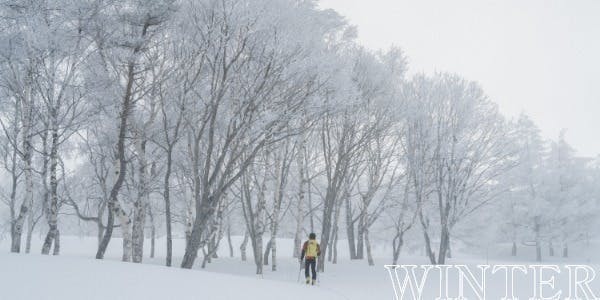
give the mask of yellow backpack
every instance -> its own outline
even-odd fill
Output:
[[[316,240],[308,240],[307,245],[305,256],[309,258],[314,258],[318,256],[318,244]]]

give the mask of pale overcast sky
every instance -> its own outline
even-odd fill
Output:
[[[507,1],[471,0],[435,1],[429,0],[321,0],[321,7],[335,9],[359,28],[359,42],[370,48],[377,49],[396,45],[401,47],[409,58],[411,73],[420,72],[448,71],[460,74],[470,80],[478,81],[507,116],[516,116],[522,111],[531,116],[542,130],[545,137],[555,139],[562,128],[567,129],[567,139],[578,151],[580,155],[593,156],[600,154],[600,42],[600,0],[511,0]]]

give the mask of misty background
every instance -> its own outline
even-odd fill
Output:
[[[600,17],[600,1],[587,0],[577,1],[544,0],[522,1],[486,1],[464,0],[455,1],[321,0],[321,7],[334,9],[346,17],[350,23],[358,27],[358,41],[371,49],[388,49],[392,44],[400,47],[407,53],[409,64],[409,73],[440,71],[458,73],[470,80],[479,82],[492,100],[498,104],[505,115],[515,117],[523,112],[532,117],[546,138],[556,139],[562,129],[566,129],[567,140],[573,145],[579,155],[593,157],[600,154],[600,141],[597,137],[600,126],[600,67]]]

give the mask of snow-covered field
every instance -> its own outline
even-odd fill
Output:
[[[58,257],[38,255],[40,242],[34,241],[31,255],[21,254],[17,255],[8,253],[8,240],[0,242],[0,285],[9,288],[0,288],[0,300],[9,299],[169,299],[380,299],[390,299],[393,295],[393,290],[383,263],[373,268],[366,267],[366,261],[354,262],[344,261],[337,265],[327,265],[327,273],[319,274],[320,286],[308,287],[298,282],[299,267],[297,259],[291,258],[291,240],[281,240],[278,251],[282,256],[278,262],[278,271],[272,272],[270,266],[265,266],[265,275],[258,277],[255,273],[251,250],[249,249],[247,262],[241,262],[239,255],[239,237],[234,237],[235,257],[229,259],[225,240],[220,250],[220,258],[215,260],[204,270],[200,269],[201,258],[197,260],[195,270],[185,270],[178,268],[181,257],[175,257],[173,268],[164,267],[164,240],[157,240],[156,258],[152,259],[145,257],[143,265],[120,262],[120,239],[114,239],[110,244],[106,261],[93,260],[96,244],[95,238],[62,237],[62,254]],[[183,240],[175,240],[175,253],[182,253]],[[23,288],[27,286],[35,286],[35,289]]]
[[[298,282],[298,261],[291,257],[291,241],[282,239],[278,245],[281,257],[278,261],[278,271],[272,271],[270,266],[265,267],[265,274],[260,277],[254,274],[255,268],[249,251],[249,261],[241,262],[239,256],[239,238],[234,239],[235,258],[228,257],[227,243],[223,242],[219,256],[205,269],[200,269],[200,258],[194,270],[184,270],[177,267],[169,268],[162,266],[164,259],[163,240],[157,240],[157,258],[151,259],[146,257],[143,264],[123,263],[118,261],[120,256],[120,241],[116,239],[112,241],[106,260],[102,261],[93,259],[96,242],[95,238],[62,237],[62,253],[59,257],[39,255],[36,240],[31,254],[9,254],[6,240],[0,242],[0,300],[33,299],[58,299],[62,300],[81,299],[278,299],[324,300],[329,299],[394,299],[394,292],[388,272],[383,266],[390,261],[382,257],[378,258],[374,267],[367,266],[365,261],[349,261],[341,252],[342,258],[337,265],[326,265],[326,273],[320,274],[320,284],[312,288]],[[500,299],[505,291],[504,276],[491,276],[488,280],[487,299]],[[515,290],[520,299],[532,297],[534,285],[530,274],[516,281]],[[425,283],[423,299],[435,299],[439,290],[438,276],[434,273]],[[567,273],[563,270],[556,278],[555,290],[549,287],[544,288],[545,295],[551,295],[561,288],[566,295],[568,287]],[[450,264],[465,264],[469,266],[487,263],[486,259],[455,258]],[[401,264],[427,264],[425,257],[403,257]],[[181,253],[182,241],[178,239],[175,244],[175,253]],[[450,282],[449,289],[451,294],[457,293],[457,285]],[[595,280],[593,287],[600,295],[600,281]],[[508,261],[490,260],[488,264],[507,264]],[[465,285],[466,295],[473,295],[469,286]],[[551,264],[563,264],[568,262],[558,259]],[[174,265],[178,265],[180,258],[176,257]]]
[[[54,299],[58,300],[83,299],[240,299],[308,299],[344,299],[344,297],[326,289],[311,289],[297,284],[265,280],[175,268],[169,268],[151,265],[138,265],[73,257],[46,257],[39,255],[18,255],[4,253],[0,255],[0,280],[2,288],[0,292],[0,299]]]

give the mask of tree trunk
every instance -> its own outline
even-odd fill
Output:
[[[136,73],[136,63],[135,59],[142,49],[140,44],[133,49],[130,60],[127,65],[126,83],[124,96],[119,117],[116,158],[118,161],[118,168],[115,173],[117,177],[110,193],[108,206],[109,210],[113,210],[111,218],[110,212],[105,232],[96,254],[96,259],[103,259],[109,243],[112,237],[112,233],[114,225],[114,216],[117,216],[120,222],[123,238],[123,247],[124,251],[123,256],[123,261],[129,261],[130,255],[130,221],[118,202],[118,196],[125,178],[127,161],[125,151],[125,141],[128,128],[128,119],[133,110],[133,89]],[[145,39],[150,23],[145,23],[141,33],[140,39]]]
[[[166,256],[166,266],[170,267],[172,264],[172,219],[171,214],[170,191],[170,178],[172,170],[172,154],[173,146],[169,145],[167,152],[167,162],[165,175],[164,180],[164,191],[163,195],[165,204],[165,211],[166,233],[166,245],[167,249]]]
[[[202,240],[207,224],[209,205],[206,201],[196,200],[196,215],[194,219],[193,224],[190,231],[185,233],[188,237],[188,242],[186,243],[186,247],[183,259],[181,265],[182,268],[190,269],[192,268],[197,257],[198,251],[203,245],[204,241]]]
[[[392,263],[393,265],[397,265],[403,244],[403,234],[402,232],[398,232],[392,242],[393,258]]]
[[[11,226],[11,252],[18,253],[21,251],[21,243],[22,235],[25,219],[32,209],[33,201],[33,186],[32,159],[33,149],[31,139],[31,133],[33,118],[33,104],[31,99],[31,92],[29,87],[25,89],[26,94],[23,100],[23,132],[22,137],[23,151],[22,149],[23,172],[25,176],[25,192],[23,201],[21,204],[18,215]]]
[[[448,236],[449,235],[448,230],[446,226],[442,226],[442,230],[440,240],[440,244],[437,263],[441,265],[445,264],[445,262],[447,255],[448,245],[449,241]]]
[[[272,240],[269,240],[269,241],[266,246],[263,257],[263,265],[268,266],[269,264],[269,255],[271,250],[272,244]]]
[[[229,257],[232,258],[234,257],[234,253],[232,241],[231,236],[231,225],[229,224],[227,228],[227,237],[229,252]]]
[[[350,259],[352,260],[357,259],[356,246],[355,239],[355,228],[352,215],[351,208],[351,204],[348,196],[344,201],[345,202],[346,220],[346,231],[348,243]]]
[[[332,262],[333,256],[333,245],[335,244],[337,230],[335,225],[332,231],[333,231],[331,235],[331,242],[332,246],[330,247],[329,248],[327,254],[327,261]]]
[[[369,266],[374,266],[374,261],[372,255],[372,251],[370,242],[369,237],[369,233],[368,229],[364,231],[364,234],[365,242],[367,257]]]
[[[293,258],[299,258],[301,254],[302,232],[303,225],[304,219],[304,212],[305,190],[307,181],[305,174],[305,157],[306,145],[305,138],[304,134],[301,134],[298,150],[297,162],[298,166],[299,185],[298,196],[298,200],[296,204],[296,211],[297,215],[296,220],[296,226],[294,238],[293,253]]]
[[[330,235],[332,231],[332,217],[335,195],[333,191],[328,187],[328,191],[325,197],[325,201],[324,205],[322,221],[322,236],[320,245],[321,249],[321,253],[325,254],[327,252],[330,240]],[[318,268],[319,272],[324,272],[325,259],[319,259],[318,262]]]
[[[242,242],[240,246],[240,250],[241,258],[242,261],[247,261],[247,253],[246,255],[247,244],[249,239],[249,235],[247,231],[244,233],[244,237]]]
[[[262,254],[263,246],[262,244],[263,242],[262,234],[260,234],[253,239],[252,240],[254,257],[256,268],[256,274],[258,275],[262,275],[263,273],[263,252]]]
[[[155,256],[155,244],[156,234],[155,227],[156,226],[152,225],[151,230],[151,249],[150,258],[154,258]]]
[[[203,258],[202,268],[205,268],[206,263],[211,263],[212,261],[212,250],[214,247],[214,241],[210,241],[206,244],[207,252],[203,247],[203,252],[204,260]]]
[[[121,228],[123,243],[123,250],[122,261],[127,262],[131,261],[132,249],[131,223],[131,222],[129,217],[121,207],[119,202],[115,202],[114,213],[119,222]],[[104,239],[106,239],[106,235],[105,233]]]
[[[275,196],[272,216],[271,217],[271,235],[270,244],[272,260],[272,271],[277,271],[277,237],[279,226],[279,222],[281,207],[285,191],[287,180],[289,163],[285,161],[288,156],[288,151],[289,145],[287,141],[276,159],[276,163],[275,170],[277,171],[276,184],[277,189]]]
[[[211,208],[209,208],[214,200],[205,199],[207,200],[202,200],[196,201],[197,205],[196,213],[191,230],[189,233],[189,241],[186,245],[185,251],[181,266],[183,268],[190,269],[192,268],[197,257],[197,253],[200,248],[204,246],[205,241],[203,240],[205,231],[207,230],[207,224],[209,217]]]
[[[212,263],[212,259],[213,257],[212,255],[215,248],[215,244],[214,239],[210,239],[206,245],[207,251],[203,248],[204,262],[203,260],[202,268],[204,268],[206,263]]]
[[[224,211],[226,207],[225,201],[219,201],[219,204],[217,206],[216,214],[211,227],[209,243],[208,249],[209,251],[209,258],[208,262],[211,263],[213,258],[218,258],[218,250],[222,239],[224,234]],[[224,195],[223,198],[227,198]]]
[[[426,256],[428,256],[432,265],[436,265],[437,263],[436,258],[431,246],[431,240],[427,231],[428,229],[428,222],[426,222],[422,213],[423,212],[419,212],[419,216],[420,222],[422,226],[424,238]]]
[[[16,144],[19,134],[19,118],[21,115],[21,111],[19,101],[15,101],[15,117],[13,127],[13,137],[15,141],[15,145],[11,145],[12,147],[11,160],[11,187],[9,208],[10,212],[10,225],[11,240],[15,232],[16,216],[16,212],[17,190],[19,182],[19,177],[20,177],[18,169],[19,150]]]
[[[216,237],[214,237],[212,242],[211,245],[211,258],[218,258],[218,253],[217,253],[219,246],[220,238]],[[211,262],[210,260],[209,262]]]
[[[154,216],[152,210],[152,209],[149,203],[147,203],[147,207],[148,215],[150,219],[151,233],[151,241],[150,258],[154,258],[155,256],[156,233],[156,228]]]
[[[270,241],[271,251],[271,256],[272,262],[271,260],[272,271],[277,271],[277,243],[276,238],[277,240],[276,233],[277,232],[273,233],[272,232],[271,243]]]
[[[96,224],[97,228],[97,247],[99,247],[102,241],[104,233],[104,226],[102,222],[105,209],[106,205],[100,205],[101,208],[98,210],[97,215],[97,220]]]
[[[341,199],[336,202],[334,210],[333,225],[332,239],[333,243],[332,247],[330,249],[328,260],[333,263],[337,265],[337,247],[339,232],[339,220],[340,214],[342,209],[343,199]],[[348,181],[345,185],[344,198],[350,198],[350,184]]]
[[[191,243],[191,237],[193,226],[193,214],[191,206],[188,206],[186,210],[186,222],[184,232],[185,234],[186,246],[186,248],[189,243]]]
[[[48,255],[53,242],[58,233],[57,221],[58,215],[58,200],[57,189],[58,183],[57,179],[58,149],[58,130],[57,126],[53,124],[52,129],[52,137],[50,155],[50,201],[47,213],[48,223],[49,229],[42,248],[42,254]],[[55,246],[55,255],[57,255],[56,250]]]
[[[25,253],[29,254],[31,249],[32,239],[33,232],[36,224],[33,214],[33,209],[28,215],[27,220],[28,218],[28,226],[26,238],[26,246]],[[33,208],[33,205],[29,206]]]
[[[269,176],[269,172],[267,164],[266,164],[269,160],[269,151],[265,150],[265,164],[262,176],[263,176],[263,179],[259,189],[258,196],[258,200],[256,212],[256,216],[254,218],[255,224],[254,229],[255,227],[254,235],[252,239],[253,244],[256,268],[256,274],[261,275],[263,274],[263,265],[265,265],[263,258],[263,235],[265,231],[266,198],[267,180]],[[268,244],[266,248],[270,247]],[[268,259],[268,255],[266,258]],[[268,260],[266,263],[268,264]]]
[[[440,242],[437,263],[443,266],[445,263],[447,252],[449,246],[450,230],[448,222],[448,218],[450,211],[451,207],[449,203],[447,198],[445,203],[443,199],[442,187],[438,186],[438,192],[437,190],[438,197],[438,201],[440,216],[440,224],[441,228],[440,237]]]
[[[356,255],[356,259],[364,259],[364,230],[365,232],[364,223],[364,216],[361,211],[361,215],[359,219],[358,227],[357,246]]]
[[[105,239],[106,234],[113,229],[114,225],[115,217],[114,214],[114,208],[113,210],[112,205],[109,201],[108,205],[107,218],[107,226],[105,227],[100,227],[100,221],[99,224],[99,230],[102,229],[99,232],[99,238],[97,250],[96,259],[102,259],[104,255],[104,250],[102,249],[106,249],[106,245],[103,244],[108,243]],[[99,256],[100,252],[101,250],[102,252],[101,256]],[[109,226],[109,224],[113,224],[113,226]]]
[[[204,247],[208,241],[212,238],[212,234],[216,233],[213,226],[213,224],[209,222],[214,222],[215,212],[221,210],[220,207],[223,195],[219,193],[215,194],[210,194],[204,190],[200,199],[198,195],[200,192],[200,184],[196,183],[194,188],[196,209],[196,214],[190,235],[189,242],[187,243],[181,264],[181,267],[185,269],[191,269],[198,255],[198,250]],[[216,218],[220,218],[219,214],[218,212]],[[214,252],[208,254],[212,255]],[[217,245],[213,248],[216,249]]]
[[[138,167],[138,194],[135,202],[134,203],[134,212],[132,234],[132,261],[135,263],[141,263],[143,259],[144,231],[147,205],[148,201],[147,174],[146,147],[146,138],[142,136],[141,140],[136,141],[137,147],[137,153],[139,166]]]
[[[128,117],[132,110],[131,97],[134,75],[134,62],[129,63],[129,70],[127,88],[121,110],[117,148],[118,170],[115,171],[117,178],[111,190],[108,207],[112,212],[110,213],[103,238],[98,248],[96,255],[96,259],[103,259],[109,243],[112,237],[112,233],[114,225],[114,216],[117,216],[120,223],[123,237],[123,261],[129,261],[130,254],[129,237],[130,233],[128,229],[129,227],[129,219],[118,202],[118,195],[125,178],[126,171],[125,142]]]
[[[312,185],[310,176],[308,176],[308,169],[307,172],[307,177],[306,175],[307,180],[308,194],[307,192],[308,198],[308,208],[309,218],[310,232],[315,232],[314,216],[314,212],[313,208],[312,199],[311,185]]]
[[[209,263],[210,261],[210,256],[207,252],[205,248],[202,248],[203,256],[203,258],[201,266],[202,269],[205,269],[208,262]]]
[[[540,231],[541,227],[539,219],[541,217],[537,216],[534,219],[534,225],[535,239],[536,255],[536,259],[537,263],[542,261],[542,256]]]
[[[516,257],[517,255],[517,245],[516,241],[513,241],[512,246],[511,252],[511,256]]]
[[[332,264],[337,264],[338,260],[338,248],[339,232],[336,225],[336,231],[333,240],[333,255]]]
[[[42,168],[40,176],[42,181],[43,196],[41,200],[42,206],[42,212],[47,222],[49,229],[51,222],[50,203],[49,198],[50,190],[48,186],[48,172],[50,161],[50,155],[48,151],[48,138],[50,129],[49,128],[50,125],[46,125],[41,135],[42,145],[42,149],[41,154],[43,163],[42,164]],[[28,230],[27,236],[26,253],[30,253],[31,242],[31,238],[34,225],[33,214],[28,215],[28,223],[30,228]],[[46,253],[44,253],[44,248],[49,236],[46,236],[46,239],[43,245],[42,250],[42,254],[48,254],[52,243],[52,238],[49,242]]]
[[[53,255],[59,255],[60,251],[60,231],[58,230],[57,229],[54,238],[54,242]]]
[[[200,138],[194,137],[192,160],[193,178],[193,198],[195,214],[189,235],[189,241],[186,245],[184,256],[181,265],[182,268],[191,269],[197,257],[198,251],[206,242],[206,238],[207,231],[210,231],[210,224],[221,200],[222,191],[210,192],[208,187],[206,187],[208,174],[200,174],[199,168],[201,159],[205,159],[204,164],[206,167],[210,162],[210,156],[202,158],[200,147]]]

